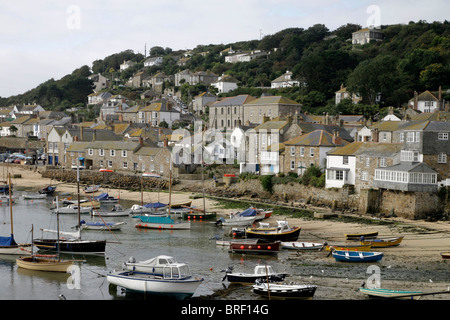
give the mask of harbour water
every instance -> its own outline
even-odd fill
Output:
[[[271,265],[277,272],[287,272],[294,281],[300,280],[312,284],[320,284],[314,299],[365,299],[355,291],[366,277],[367,265],[354,264],[337,267],[332,258],[327,258],[327,252],[305,252],[300,258],[291,252],[283,249],[277,256],[254,256],[229,253],[226,248],[217,246],[214,237],[228,237],[229,229],[217,227],[212,221],[193,221],[191,230],[161,230],[140,229],[135,227],[136,220],[131,217],[102,218],[106,221],[122,221],[127,222],[120,231],[83,231],[82,237],[88,239],[104,239],[108,241],[105,255],[63,255],[63,257],[77,259],[74,274],[29,271],[17,267],[15,260],[17,256],[0,256],[0,300],[56,300],[62,295],[68,300],[106,300],[143,298],[124,294],[119,288],[110,288],[105,275],[114,270],[121,270],[123,262],[133,257],[137,260],[144,260],[163,254],[175,257],[177,261],[187,263],[195,276],[204,277],[204,281],[192,298],[197,300],[224,299],[248,300],[261,299],[251,292],[251,287],[234,286],[223,282],[223,270],[232,264],[235,271],[249,272],[259,263]],[[34,238],[40,238],[42,228],[56,229],[56,215],[51,210],[51,196],[44,200],[24,200],[17,194],[18,200],[13,205],[13,223],[15,240],[19,243],[31,243],[31,226],[34,225]],[[431,277],[437,281],[449,281],[449,273],[426,266],[415,266],[415,268],[398,268],[390,273],[392,278],[405,282],[423,281]],[[10,209],[6,202],[0,205],[0,236],[10,235]],[[78,217],[74,214],[60,214],[60,229],[68,231],[77,225]],[[80,218],[87,221],[101,221],[101,218],[83,214]],[[129,208],[134,202],[120,201],[124,208]],[[379,263],[380,268],[387,268],[389,261],[385,264]]]

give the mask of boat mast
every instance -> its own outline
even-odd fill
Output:
[[[203,126],[202,135],[202,168],[201,172],[202,180],[203,198],[203,208],[205,216],[206,214],[206,206],[205,193],[204,176],[204,148],[203,146],[205,142],[204,141],[204,136],[205,126]]]
[[[172,179],[172,162],[170,159],[170,163],[169,178],[169,206],[168,213],[170,217],[171,211],[171,195]]]
[[[80,177],[79,169],[80,163],[79,154],[77,151],[77,202],[78,220],[78,228],[82,227],[81,226],[80,211],[80,185],[79,187]]]
[[[10,173],[8,173],[8,177],[9,193],[9,202],[10,212],[11,230],[11,236],[13,236],[13,218],[12,203],[12,199],[11,192],[12,194],[11,178]]]

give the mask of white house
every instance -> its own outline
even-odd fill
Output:
[[[357,31],[352,33],[352,44],[359,44],[361,45],[369,43],[373,41],[382,41],[384,38],[384,34],[379,30],[372,28],[368,27]]]
[[[158,65],[162,65],[163,61],[163,57],[150,57],[144,61],[144,67],[149,67]]]
[[[121,64],[120,65],[120,71],[123,71],[129,68],[130,67],[134,66],[136,63],[136,62],[129,60],[130,61],[125,61]]]
[[[219,77],[217,81],[211,83],[211,86],[217,88],[219,93],[227,93],[234,90],[238,88],[237,81],[236,79],[229,75],[224,75],[223,73],[223,75]]]
[[[326,179],[325,188],[341,188],[345,185],[355,185],[356,171],[356,160],[355,151],[364,144],[360,142],[354,142],[342,147],[339,147],[327,152],[326,169]]]
[[[292,71],[291,73],[288,69],[286,72],[286,73],[279,77],[275,79],[271,82],[271,88],[283,88],[288,87],[299,86],[300,84],[301,83],[297,80],[292,79]]]
[[[427,90],[419,95],[415,91],[413,99],[409,100],[409,105],[412,109],[420,111],[423,113],[431,113],[435,112],[440,109],[442,96],[441,88],[439,88],[438,96]]]

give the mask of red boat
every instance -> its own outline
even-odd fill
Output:
[[[242,239],[244,240],[230,241],[230,247],[229,252],[234,253],[257,254],[268,254],[273,255],[278,254],[281,246],[281,241],[270,242],[259,239]]]

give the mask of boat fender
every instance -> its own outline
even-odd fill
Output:
[[[128,260],[127,262],[130,263],[135,263],[136,261],[134,257],[132,255]]]

